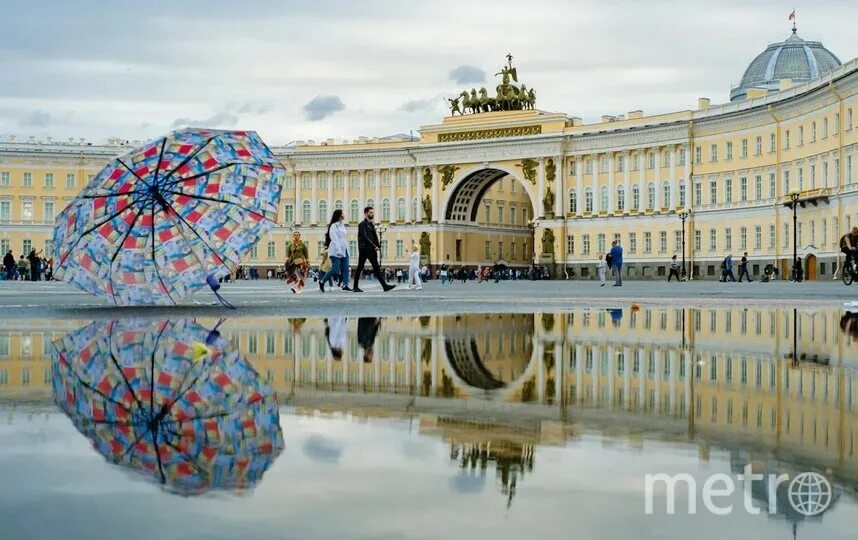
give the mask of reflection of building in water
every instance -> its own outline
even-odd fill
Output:
[[[856,408],[855,348],[839,328],[840,313],[799,311],[794,331],[792,310],[758,309],[643,310],[623,313],[618,323],[607,310],[557,314],[436,316],[384,319],[375,341],[374,361],[364,363],[357,339],[355,319],[351,320],[342,361],[334,361],[328,350],[324,320],[308,320],[299,325],[283,320],[248,318],[229,320],[222,328],[259,372],[287,401],[297,392],[344,396],[381,393],[417,399],[449,397],[478,399],[506,412],[513,404],[531,411],[553,410],[554,418],[566,419],[571,407],[607,409],[622,415],[643,415],[660,424],[682,425],[689,431],[742,439],[763,447],[790,450],[809,459],[858,472],[855,458]],[[81,325],[73,322],[47,325],[32,321],[6,321],[0,329],[0,398],[48,398],[50,390],[50,339]],[[792,363],[793,339],[798,358],[809,360]]]

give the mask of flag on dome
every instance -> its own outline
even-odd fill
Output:
[[[788,19],[788,20],[793,21],[794,21],[796,17],[795,10],[794,10],[789,14]]]
[[[93,294],[109,298],[117,305],[172,304],[207,284],[216,289],[219,278],[229,274],[275,222],[282,184],[287,171],[255,132],[183,129],[154,140],[110,162],[57,217],[54,232],[54,276]]]

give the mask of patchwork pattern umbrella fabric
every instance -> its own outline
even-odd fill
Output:
[[[242,358],[229,340],[188,320],[161,321],[131,320],[96,322],[56,341],[52,381],[55,400],[79,430],[108,461],[134,470],[177,494],[191,495],[214,489],[232,490],[253,487],[278,456],[284,445],[275,393],[259,379],[252,367]]]
[[[254,132],[186,129],[174,132],[112,161],[57,218],[54,234],[55,276],[94,294],[111,298],[116,305],[170,304],[206,285],[208,276],[219,278],[228,274],[274,224],[286,170]]]

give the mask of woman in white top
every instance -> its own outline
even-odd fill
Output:
[[[343,317],[326,318],[326,327],[325,334],[334,360],[341,360],[343,355],[343,350],[346,344],[347,338],[347,319]]]
[[[348,270],[346,265],[349,255],[348,250],[347,233],[344,214],[341,209],[336,209],[333,213],[326,234],[326,240],[328,256],[331,261],[331,268],[327,271],[319,282],[321,291],[325,293],[325,283],[333,280],[333,277],[339,274],[342,277],[343,283],[347,283],[348,276],[347,275]],[[350,290],[347,286],[343,286],[343,290]]]
[[[420,276],[420,271],[419,267],[420,257],[419,249],[417,244],[413,244],[410,256],[408,274],[409,279],[408,288],[411,289],[412,287],[418,290],[422,290],[422,282]]]
[[[606,280],[607,262],[603,259],[603,255],[599,253],[599,259],[597,269],[602,288],[606,284]]]

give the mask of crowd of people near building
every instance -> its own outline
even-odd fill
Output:
[[[37,251],[33,248],[26,256],[22,254],[16,259],[11,249],[4,255],[3,266],[2,279],[9,280],[34,281],[51,281],[53,278],[53,258],[48,259],[43,256],[41,251]]]

